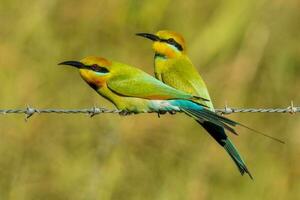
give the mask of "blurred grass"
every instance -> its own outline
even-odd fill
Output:
[[[286,106],[291,99],[299,106],[300,74],[300,30],[299,26],[300,4],[297,0],[275,0],[181,1],[158,0],[148,1],[120,0],[105,1],[31,0],[26,1],[0,0],[0,7],[0,85],[0,108],[23,107],[27,104],[42,107],[80,108],[95,105],[111,106],[83,83],[75,71],[56,66],[59,62],[70,59],[79,59],[89,55],[99,55],[137,66],[152,74],[153,54],[149,42],[133,35],[137,32],[154,32],[161,29],[171,29],[182,33],[186,38],[189,55],[205,78],[217,107],[223,106],[226,100],[230,106],[243,107],[275,107]],[[283,146],[240,129],[240,136],[232,138],[242,153],[255,179],[251,181],[248,177],[241,177],[230,159],[197,124],[183,115],[165,116],[159,119],[154,115],[142,115],[126,117],[115,115],[103,115],[90,119],[85,116],[46,115],[32,118],[25,124],[22,116],[0,116],[0,199],[180,199],[300,199],[300,163],[299,116],[283,114],[235,114],[230,117],[269,134],[285,139],[287,144]]]

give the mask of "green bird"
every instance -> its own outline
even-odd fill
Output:
[[[210,101],[204,101],[200,99],[196,101],[208,107],[212,112],[214,109],[208,90],[205,83],[195,67],[194,66],[186,53],[186,47],[184,39],[181,35],[175,32],[163,30],[164,31],[159,31],[155,34],[145,33],[137,33],[137,35],[149,39],[153,41],[153,49],[155,53],[154,62],[155,75],[157,79],[172,87],[195,96],[200,96]],[[208,133],[225,149],[236,165],[241,174],[247,173],[252,179],[252,177],[245,163],[240,154],[232,142],[226,134],[223,127],[209,121],[201,121],[197,120]]]
[[[225,138],[224,140],[219,140],[220,136],[213,134],[213,135],[225,148],[228,151],[240,168],[242,172],[247,172],[251,178],[251,175],[243,163],[244,163],[231,143],[225,134],[223,129],[226,129],[231,132],[236,133],[233,127],[237,125],[244,125],[219,115],[207,108],[203,103],[204,102],[208,105],[208,100],[198,95],[184,92],[171,87],[167,85],[148,74],[134,67],[121,63],[105,59],[100,57],[91,56],[78,61],[66,61],[59,64],[62,65],[68,65],[79,69],[79,73],[86,83],[103,97],[111,102],[119,109],[127,112],[134,113],[155,112],[159,113],[172,112],[182,112],[198,121],[201,125],[205,127],[211,132],[216,130],[221,132]]]

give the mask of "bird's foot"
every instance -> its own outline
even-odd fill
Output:
[[[119,112],[119,115],[123,116],[127,116],[132,114],[134,113],[126,110],[121,110],[123,111]]]

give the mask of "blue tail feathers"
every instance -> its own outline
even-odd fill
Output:
[[[169,100],[170,104],[174,106],[178,106],[180,110],[193,118],[200,122],[208,121],[229,131],[237,135],[237,132],[230,126],[234,126],[238,125],[238,123],[229,119],[219,115],[214,112],[209,110],[198,104],[191,101],[183,100]]]
[[[225,129],[235,134],[237,134],[233,127],[240,124],[236,122],[219,115],[193,102],[184,100],[172,100],[170,103],[174,106],[178,106],[181,111],[192,117],[207,130],[210,135],[223,147],[230,156],[236,165],[242,175],[246,172],[252,180],[252,176],[243,160],[235,147],[226,134],[224,129]]]

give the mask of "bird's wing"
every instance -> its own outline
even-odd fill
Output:
[[[198,97],[194,97],[194,96],[178,90],[166,85],[160,81],[149,75],[144,73],[137,74],[127,75],[118,76],[111,78],[107,83],[108,88],[118,95],[123,96],[135,97],[154,100],[182,99],[186,99],[190,100]]]
[[[206,88],[204,89],[203,90],[198,87],[200,84],[186,78],[182,76],[178,73],[168,72],[161,74],[161,78],[163,82],[177,89],[185,92],[194,96],[200,96],[210,101],[204,101],[201,99],[194,100],[196,101],[196,102],[206,106],[207,107],[212,108],[213,106],[211,102]],[[195,80],[198,82],[200,81]]]
[[[190,94],[194,96],[199,96],[203,98],[210,100],[205,102],[204,102],[200,100],[196,101],[207,106],[211,108],[213,108],[207,88],[202,78],[196,69],[190,61],[186,59],[178,59],[180,60],[176,60],[176,62],[172,63],[172,67],[170,68],[160,75],[161,80],[168,85],[177,89],[185,92]]]

